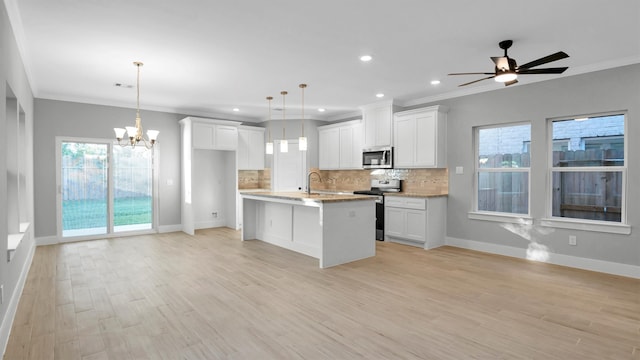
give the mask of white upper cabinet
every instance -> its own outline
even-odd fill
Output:
[[[366,148],[381,146],[392,146],[393,137],[392,136],[392,123],[394,108],[393,101],[388,101],[362,106],[364,133],[364,142],[363,146]]]
[[[237,150],[238,146],[238,125],[225,125],[228,121],[191,118],[186,118],[192,120],[192,140],[193,148],[199,149],[222,150]]]
[[[354,124],[343,126],[339,128],[339,169],[357,169],[362,168],[362,149],[363,145],[362,138],[362,127],[360,122]]]
[[[446,167],[446,115],[447,109],[442,106],[432,106],[434,107],[423,108],[399,112],[394,115],[393,125],[394,129],[394,167],[399,168],[441,168]]]
[[[319,169],[338,169],[340,161],[340,152],[339,148],[340,140],[339,136],[340,134],[339,128],[335,127],[326,129],[323,127],[318,127],[319,145]]]
[[[240,126],[238,129],[238,170],[264,170],[265,150],[264,135],[265,129],[260,127]]]
[[[319,145],[319,168],[324,170],[337,169],[362,169],[361,159],[363,138],[362,123],[357,120],[342,123],[318,127]]]

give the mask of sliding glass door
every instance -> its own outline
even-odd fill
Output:
[[[136,148],[113,146],[113,208],[114,232],[152,229],[153,207],[152,197],[153,193],[152,168],[152,151],[142,147]]]
[[[90,141],[58,140],[59,162],[59,204],[61,237],[89,237],[121,232],[153,229],[153,151],[142,148],[123,148],[106,141]]]
[[[62,203],[62,237],[68,237],[107,234],[108,226],[108,175],[107,156],[109,149],[107,144],[84,143],[74,142],[63,142],[61,147]]]

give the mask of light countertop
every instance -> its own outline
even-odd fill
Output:
[[[397,193],[386,193],[385,196],[407,197],[425,198],[440,197],[446,197],[449,195],[447,194],[432,194],[418,193],[404,192],[401,192]]]
[[[349,201],[370,200],[374,200],[374,197],[366,195],[340,194],[336,193],[328,193],[312,192],[310,195],[305,192],[270,192],[240,191],[240,195],[249,195],[255,197],[262,197],[286,200],[292,200],[320,202],[336,202]]]

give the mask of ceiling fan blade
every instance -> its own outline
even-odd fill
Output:
[[[560,74],[567,70],[569,68],[567,67],[558,67],[556,68],[549,68],[531,69],[527,69],[519,70],[518,69],[517,74],[523,74],[521,75],[530,74]]]
[[[513,85],[514,84],[518,83],[518,81],[519,80],[515,79],[514,80],[506,82],[505,81],[505,86]]]
[[[465,86],[468,85],[481,81],[493,78],[496,76],[494,75],[492,75],[492,76],[484,78],[483,78],[466,83],[459,85],[459,87]]]
[[[494,73],[478,72],[471,72],[467,73],[450,73],[447,75],[494,75]]]
[[[539,59],[530,62],[519,66],[518,69],[527,69],[555,61],[569,57],[569,55],[562,51],[555,53]]]

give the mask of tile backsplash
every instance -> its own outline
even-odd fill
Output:
[[[271,172],[269,168],[266,168],[262,170],[238,170],[238,189],[242,190],[259,189],[271,189]]]
[[[346,191],[365,190],[370,188],[370,179],[376,179],[382,180],[391,179],[402,180],[402,191],[408,193],[438,195],[448,195],[448,172],[447,168],[426,169],[352,170],[319,170],[313,167],[310,171],[317,171],[321,176],[321,182],[315,174],[311,178],[311,190],[332,191]],[[263,170],[238,170],[238,186],[239,190],[260,189],[271,189],[271,169],[267,168]]]
[[[373,170],[325,170],[311,169],[320,172],[322,179],[321,183],[316,176],[312,176],[311,187],[314,190],[337,191],[345,191],[364,190],[370,188],[370,179],[377,179],[381,180],[394,179],[402,180],[402,191],[407,193],[448,195],[448,169],[444,168],[438,168],[436,169],[393,169],[385,170],[381,169]]]

